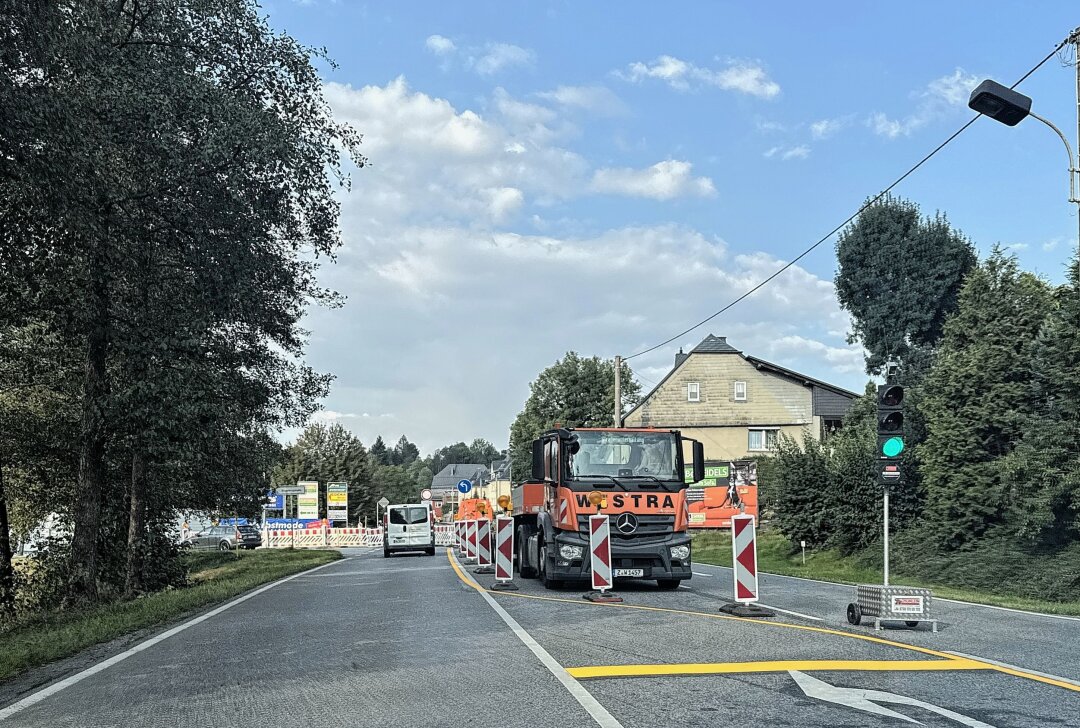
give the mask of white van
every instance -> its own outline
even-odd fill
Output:
[[[384,518],[384,557],[389,557],[391,552],[424,550],[428,555],[435,555],[435,541],[434,516],[429,504],[400,504],[387,506]]]

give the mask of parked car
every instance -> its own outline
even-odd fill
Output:
[[[258,529],[252,525],[225,526],[219,525],[201,530],[189,536],[180,546],[200,550],[218,550],[227,551],[235,548],[254,549],[261,545],[261,535]]]

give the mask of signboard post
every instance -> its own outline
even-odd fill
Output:
[[[519,588],[512,582],[513,570],[514,538],[514,521],[512,517],[504,516],[499,516],[496,520],[495,576],[495,582],[491,589],[496,590],[516,590]]]
[[[348,524],[348,484],[344,482],[327,483],[327,520],[332,524],[336,521],[344,521],[347,528]]]
[[[302,481],[296,484],[304,489],[297,497],[297,517],[302,520],[314,520],[319,518],[319,481]]]
[[[591,584],[593,590],[598,590],[584,594],[583,598],[590,601],[602,603],[616,603],[624,601],[619,597],[607,592],[613,588],[612,569],[610,551],[610,520],[608,514],[589,515]]]
[[[774,613],[755,604],[758,600],[758,581],[756,551],[756,533],[754,516],[744,514],[732,516],[733,572],[735,602],[722,606],[720,611],[743,617],[773,617]]]

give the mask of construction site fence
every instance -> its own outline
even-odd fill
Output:
[[[312,529],[267,529],[262,532],[262,547],[267,548],[308,548],[363,547],[380,548],[383,544],[382,529],[361,527],[347,528],[328,528],[324,526]],[[449,546],[453,544],[453,524],[435,524],[435,534],[436,546]]]

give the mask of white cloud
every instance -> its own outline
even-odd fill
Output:
[[[970,92],[979,81],[979,76],[966,73],[962,68],[956,68],[953,73],[930,81],[925,88],[912,95],[915,107],[914,111],[902,117],[894,118],[880,112],[873,113],[866,123],[877,135],[892,139],[910,135],[932,122],[948,116],[965,103]]]
[[[1004,251],[1009,251],[1020,252],[1028,249],[1031,246],[1027,243],[1014,243],[1004,247]]]
[[[756,62],[742,60],[730,63],[726,68],[718,69],[705,68],[669,55],[663,55],[647,63],[637,62],[629,64],[627,70],[616,72],[619,77],[632,82],[639,82],[646,79],[656,79],[664,81],[677,90],[686,91],[696,86],[711,86],[768,99],[780,94],[780,86],[768,77],[767,72]]]
[[[659,224],[605,229],[567,217],[575,213],[553,205],[547,215],[533,204],[596,193],[596,180],[613,193],[668,199],[677,195],[715,195],[710,179],[695,175],[688,161],[668,160],[643,169],[617,167],[593,170],[583,158],[559,146],[559,112],[497,92],[478,113],[414,90],[401,77],[383,86],[352,87],[327,83],[326,94],[337,116],[364,134],[364,151],[372,165],[355,173],[351,193],[341,195],[343,247],[336,263],[321,270],[320,282],[348,297],[344,308],[312,310],[303,323],[312,332],[307,362],[317,369],[338,374],[318,420],[342,423],[369,444],[377,434],[392,442],[403,432],[424,450],[480,435],[504,447],[509,425],[528,393],[528,382],[568,350],[605,356],[642,350],[708,314],[771,274],[782,262],[764,253],[733,254],[725,241],[683,225]],[[860,379],[841,349],[850,321],[837,304],[831,281],[794,266],[730,314],[719,318],[710,326],[747,352],[837,384],[857,387]],[[670,367],[677,344],[633,360],[634,368],[657,381]],[[544,301],[565,301],[555,318],[544,315]],[[708,332],[703,330],[685,338],[691,348]]]
[[[834,135],[847,125],[846,119],[825,119],[814,122],[810,125],[811,135],[814,139],[820,140],[828,138]]]
[[[480,75],[492,75],[510,67],[532,65],[536,57],[532,51],[512,44],[497,42],[487,43],[477,55],[470,59],[470,64]]]
[[[1055,250],[1062,241],[1062,238],[1056,237],[1052,239],[1043,243],[1041,247],[1043,251],[1048,252]]]
[[[607,168],[597,169],[593,176],[591,187],[594,192],[664,200],[685,196],[707,197],[715,195],[715,188],[712,181],[707,177],[692,177],[692,163],[676,160],[666,160],[644,169],[620,168]]]
[[[564,107],[582,109],[598,115],[612,116],[625,113],[625,106],[616,94],[604,86],[560,86],[551,91],[536,93],[537,97],[550,101]]]
[[[793,159],[806,159],[812,150],[806,145],[791,146],[793,147],[775,146],[770,148],[763,153],[764,158],[778,158],[785,161]]]
[[[428,37],[425,44],[428,50],[440,56],[444,56],[453,53],[456,49],[455,43],[450,39],[440,35],[435,34]]]

